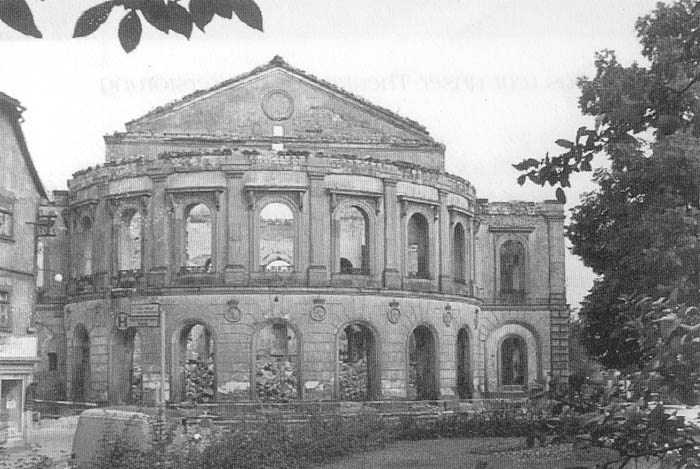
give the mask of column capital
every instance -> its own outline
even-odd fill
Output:
[[[384,185],[387,186],[392,187],[396,187],[399,180],[393,179],[384,178],[383,181]]]
[[[308,175],[309,179],[313,181],[322,181],[325,179],[326,175],[325,173],[311,172],[309,172]]]

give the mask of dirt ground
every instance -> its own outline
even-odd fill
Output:
[[[38,422],[32,422],[32,427],[28,433],[28,441],[25,447],[8,449],[5,459],[0,459],[4,463],[10,464],[3,467],[22,467],[21,463],[34,456],[48,456],[56,463],[54,467],[59,468],[66,467],[71,451],[74,434],[77,426],[78,416],[73,416],[54,419],[42,419]]]

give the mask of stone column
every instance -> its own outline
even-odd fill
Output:
[[[151,258],[146,264],[151,266],[147,274],[148,285],[163,286],[170,278],[169,264],[170,251],[169,247],[171,242],[170,235],[168,204],[165,191],[167,174],[161,173],[150,174],[153,185],[152,197],[150,197],[148,210],[149,216],[145,227],[147,239],[151,246],[150,252]]]
[[[309,286],[324,286],[328,285],[329,278],[328,274],[330,254],[330,208],[328,196],[325,190],[325,174],[319,173],[309,173],[309,183],[310,187],[308,200],[310,205],[309,209],[309,255],[308,280]]]
[[[247,283],[248,274],[250,270],[249,253],[249,241],[251,234],[249,228],[249,221],[247,201],[244,189],[243,171],[226,171],[227,195],[227,210],[224,217],[227,228],[227,239],[223,241],[227,244],[227,256],[224,269],[226,284],[243,285]]]
[[[442,190],[438,191],[440,201],[438,226],[439,260],[438,269],[439,267],[439,288],[442,293],[452,293],[452,260],[451,239],[450,218],[447,206],[447,192]]]
[[[399,220],[400,214],[397,197],[397,180],[384,179],[384,196],[385,238],[383,283],[385,288],[396,289],[400,289],[402,284],[401,263],[400,224]]]

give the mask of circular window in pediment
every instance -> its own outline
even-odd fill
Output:
[[[282,90],[272,90],[263,96],[261,105],[266,116],[272,120],[279,121],[288,119],[292,114],[294,110],[294,102],[292,96]]]

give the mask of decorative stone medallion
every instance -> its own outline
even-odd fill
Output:
[[[263,96],[261,104],[263,111],[268,118],[275,121],[280,121],[288,119],[293,114],[294,108],[294,102],[292,96],[282,90],[272,90]]]
[[[239,302],[235,299],[233,299],[228,301],[226,305],[226,309],[224,313],[224,319],[231,323],[235,323],[240,321],[242,316],[242,312],[238,306]]]
[[[313,301],[314,305],[310,313],[311,319],[318,322],[321,322],[325,320],[327,316],[327,311],[324,305],[325,301],[324,299],[314,299]]]
[[[445,310],[442,317],[443,323],[444,323],[446,327],[450,327],[453,321],[453,315],[451,310],[451,306],[449,304],[445,306]]]
[[[390,309],[387,315],[387,318],[390,323],[394,324],[398,323],[399,319],[400,319],[401,313],[398,307],[399,306],[398,302],[394,301],[393,301],[389,303]]]

